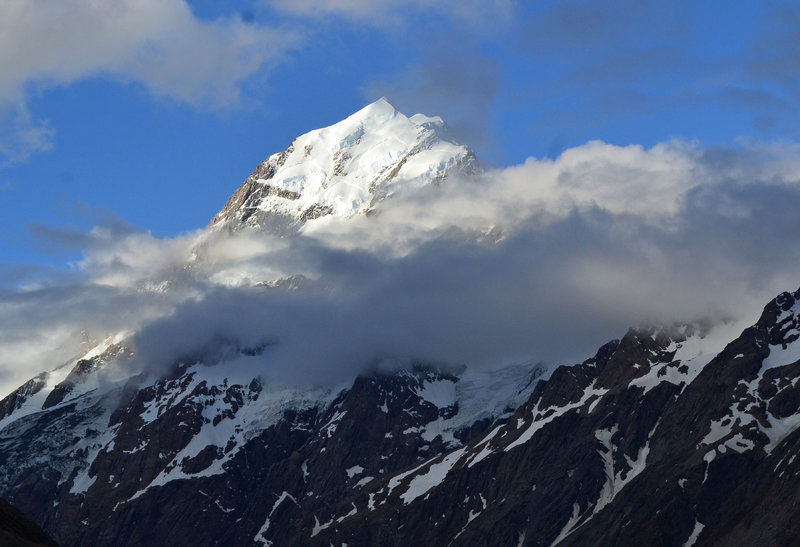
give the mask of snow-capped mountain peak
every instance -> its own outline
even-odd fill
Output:
[[[334,125],[309,132],[295,139],[285,151],[270,156],[256,168],[229,200],[225,206],[211,221],[212,225],[223,223],[234,230],[243,224],[265,228],[273,232],[281,233],[301,228],[307,221],[330,215],[345,217],[367,212],[383,199],[399,192],[408,191],[439,182],[454,172],[470,173],[478,169],[477,161],[470,150],[450,137],[441,118],[418,114],[408,117],[395,109],[384,97]]]

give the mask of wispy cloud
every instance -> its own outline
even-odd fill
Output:
[[[779,1],[771,3],[757,22],[756,30],[750,45],[750,57],[747,68],[753,78],[775,85],[786,95],[795,100],[800,99],[800,53],[793,45],[800,30],[800,7],[794,2]]]
[[[56,131],[46,121],[33,119],[25,102],[21,99],[16,100],[12,97],[4,97],[0,96],[0,156],[3,160],[0,166],[6,166],[25,161],[31,154],[52,148],[52,140]],[[14,94],[18,94],[15,90]]]
[[[723,135],[727,140],[739,135],[756,135],[766,138],[793,138],[800,123],[796,114],[800,95],[800,56],[792,45],[800,27],[800,10],[794,2],[740,3],[718,20],[710,4],[666,3],[627,0],[611,3],[594,0],[570,0],[565,2],[545,3],[527,11],[525,20],[513,26],[517,51],[530,60],[542,82],[526,91],[528,102],[547,105],[547,110],[534,123],[534,132],[574,135],[576,126],[597,136],[601,130],[611,134],[614,126],[635,128],[643,122],[657,127],[667,135],[681,134],[687,136],[714,134],[708,125],[694,124],[693,119],[717,119],[717,124],[736,128],[737,133]],[[681,120],[682,124],[671,124],[671,119]]]

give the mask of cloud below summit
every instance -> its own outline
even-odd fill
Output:
[[[800,232],[800,154],[794,146],[744,144],[734,149],[706,149],[678,141],[647,148],[593,142],[568,150],[555,160],[530,160],[520,165],[385,200],[372,216],[321,219],[297,236],[280,239],[256,232],[192,234],[161,240],[145,232],[97,228],[81,239],[86,252],[76,279],[3,292],[0,298],[0,364],[7,390],[39,371],[51,368],[77,351],[81,336],[99,339],[120,330],[135,331],[136,356],[157,367],[221,340],[244,347],[270,344],[256,360],[263,376],[284,381],[340,381],[379,361],[426,359],[490,366],[527,359],[569,364],[589,357],[601,343],[623,334],[628,326],[705,318],[755,320],[761,307],[778,292],[800,286],[800,246],[793,235]],[[259,284],[298,275],[299,291]]]

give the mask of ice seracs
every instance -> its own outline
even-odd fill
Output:
[[[306,222],[329,215],[345,217],[367,212],[382,200],[398,192],[409,191],[440,182],[453,173],[469,173],[480,170],[474,154],[465,146],[450,137],[441,118],[418,114],[408,117],[396,110],[385,98],[382,98],[332,126],[312,131],[295,139],[285,151],[272,155],[259,165],[231,197],[225,206],[211,221],[212,225],[222,224],[234,230],[246,225],[264,228],[274,233],[286,233],[301,228]]]

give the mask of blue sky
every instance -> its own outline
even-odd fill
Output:
[[[674,139],[693,141],[705,149],[738,147],[742,138],[771,143],[796,141],[800,95],[800,56],[795,40],[800,33],[800,7],[793,3],[721,2],[574,1],[570,2],[352,0],[348,2],[269,0],[231,2],[170,0],[42,2],[11,0],[0,5],[0,96],[0,254],[0,284],[36,275],[40,268],[57,268],[80,256],[83,233],[97,223],[169,237],[204,226],[256,164],[303,132],[334,123],[384,94],[403,112],[441,115],[487,166],[503,167],[522,163],[527,157],[556,157],[563,151],[595,139],[618,145],[640,144],[647,148]]]

